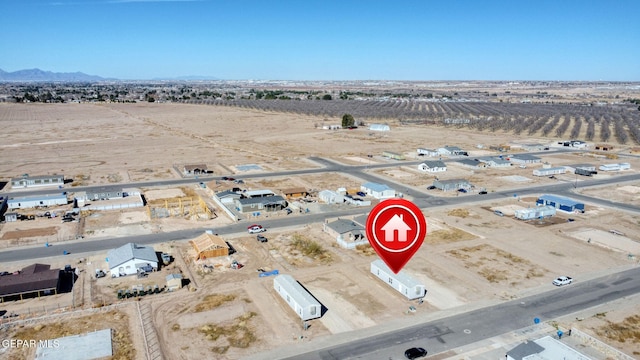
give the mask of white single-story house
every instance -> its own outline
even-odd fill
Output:
[[[52,175],[30,176],[27,174],[23,175],[23,176],[11,179],[11,184],[12,188],[26,188],[48,186],[56,186],[60,187],[64,186],[64,175]]]
[[[332,204],[336,203],[340,204],[344,202],[344,195],[341,194],[335,191],[329,190],[323,190],[318,193],[318,197],[320,201],[330,204]]]
[[[472,186],[468,180],[464,179],[451,179],[447,180],[435,180],[432,185],[441,190],[446,191],[464,189],[469,190]]]
[[[116,249],[110,250],[107,254],[107,260],[111,277],[117,277],[135,274],[142,272],[147,272],[156,271],[158,268],[158,256],[153,248],[132,243],[128,243]]]
[[[516,346],[505,354],[505,360],[550,359],[577,360],[591,360],[591,358],[570,347],[561,341],[549,336],[544,337],[533,341],[527,341]]]
[[[396,196],[395,190],[384,184],[372,183],[371,181],[361,185],[361,191],[365,192],[368,195],[373,197],[377,199],[385,199],[392,198]]]
[[[554,167],[537,169],[533,170],[532,174],[535,176],[548,176],[552,175],[563,174],[567,172],[567,169],[563,166],[559,167]]]
[[[417,150],[417,154],[420,156],[436,157],[440,156],[440,155],[437,150],[433,149],[422,148],[418,148]]]
[[[510,156],[509,161],[511,161],[511,163],[518,164],[527,164],[540,163],[542,159],[538,157],[533,155],[527,154],[516,154]]]
[[[66,195],[62,194],[58,194],[54,195],[29,196],[21,197],[15,197],[7,199],[7,206],[9,210],[18,209],[22,209],[39,207],[43,207],[64,205],[68,204],[68,200]]]
[[[296,313],[300,318],[304,321],[320,317],[322,314],[321,304],[305,289],[291,276],[286,274],[279,274],[274,279],[274,288],[276,291]]]
[[[449,145],[442,147],[437,149],[437,150],[440,155],[449,156],[467,156],[468,154],[467,152],[456,146],[447,146]]]
[[[418,165],[418,169],[424,172],[434,173],[437,172],[443,172],[447,170],[447,168],[446,164],[442,161],[438,160],[433,160],[435,161],[426,161]]]
[[[553,206],[538,206],[533,208],[521,209],[515,210],[515,218],[522,220],[527,220],[543,218],[553,216],[556,214],[556,208]]]
[[[490,167],[495,168],[502,168],[511,167],[511,162],[505,159],[497,158],[490,158],[483,160],[482,158],[481,161],[485,163]]]
[[[617,164],[606,164],[599,166],[599,170],[604,171],[616,171],[629,170],[630,168],[630,163],[619,163]]]
[[[425,286],[406,273],[406,271],[402,270],[396,274],[380,259],[377,259],[370,263],[370,270],[372,274],[380,279],[385,283],[390,286],[410,300],[422,298],[426,295],[426,291]]]

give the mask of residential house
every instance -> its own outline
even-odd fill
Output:
[[[404,155],[396,152],[390,151],[383,151],[382,156],[390,159],[397,160],[403,160],[405,159]]]
[[[417,152],[419,156],[435,157],[439,157],[440,155],[438,151],[434,149],[420,148],[419,149],[418,147]]]
[[[258,211],[262,211],[271,212],[281,210],[287,207],[287,202],[282,196],[276,195],[271,196],[259,197],[247,198],[243,198],[235,200],[236,209],[243,213],[249,213]]]
[[[52,175],[30,176],[28,174],[24,174],[23,176],[11,179],[11,184],[12,188],[27,188],[49,186],[56,186],[60,187],[64,186],[64,175]]]
[[[54,195],[26,196],[22,197],[12,197],[7,200],[7,206],[9,210],[17,209],[21,209],[52,206],[67,205],[69,201],[68,200],[66,195],[62,194],[56,194]]]
[[[328,204],[336,204],[334,203],[340,204],[344,202],[344,195],[332,190],[323,190],[318,193],[318,196],[319,200]]]
[[[298,187],[294,188],[290,188],[282,190],[282,192],[287,200],[292,199],[299,198],[303,198],[310,194],[309,193],[306,188],[302,187]]]
[[[337,243],[343,248],[352,249],[359,245],[367,244],[366,231],[364,226],[352,220],[344,219],[338,219],[332,222],[325,222],[323,225],[323,230],[336,239]]]
[[[440,155],[447,156],[468,156],[468,153],[460,148],[456,146],[451,146],[447,145],[445,146],[437,149],[437,150]]]
[[[432,185],[443,191],[457,190],[462,189],[469,190],[473,186],[467,180],[463,179],[451,179],[447,180],[435,180]]]
[[[532,164],[539,163],[541,162],[541,158],[533,155],[527,154],[514,154],[509,157],[509,161],[514,164]]]
[[[385,199],[392,198],[396,196],[395,190],[384,184],[372,183],[371,181],[361,185],[361,191],[365,192],[368,195],[380,200]]]
[[[111,277],[117,277],[135,274],[142,272],[147,272],[156,271],[158,268],[158,257],[155,251],[152,247],[144,246],[133,243],[128,243],[116,249],[109,250],[107,254],[107,260]]]
[[[303,321],[321,317],[322,313],[322,306],[306,289],[291,276],[286,274],[279,274],[274,279],[274,289],[278,293]]]
[[[380,279],[386,284],[394,289],[410,300],[423,298],[426,294],[425,286],[409,275],[406,270],[402,270],[396,274],[380,259],[377,259],[370,263],[370,270],[373,275]]]
[[[432,173],[439,172],[444,172],[448,169],[447,168],[446,164],[442,161],[438,160],[433,160],[435,161],[426,161],[418,165],[418,169],[424,172]]]

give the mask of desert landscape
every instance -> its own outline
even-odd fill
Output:
[[[0,309],[17,316],[2,319],[1,337],[47,339],[112,328],[113,359],[234,359],[276,355],[278,347],[322,341],[335,335],[401,321],[418,322],[445,312],[457,312],[551,290],[551,280],[563,274],[582,282],[640,265],[640,213],[585,201],[585,213],[560,212],[548,219],[522,221],[513,217],[516,210],[535,207],[537,196],[513,196],[421,209],[429,225],[424,244],[403,270],[428,288],[423,301],[409,301],[370,273],[369,264],[378,257],[367,244],[353,249],[341,248],[322,225],[335,219],[333,212],[345,212],[339,218],[353,219],[371,209],[364,207],[357,215],[350,205],[320,203],[317,193],[324,189],[358,189],[366,180],[354,173],[322,171],[321,157],[346,166],[359,166],[361,173],[393,186],[409,200],[430,196],[448,199],[476,196],[480,188],[492,193],[559,184],[575,184],[574,194],[639,206],[640,181],[630,181],[609,186],[581,187],[584,180],[613,180],[622,175],[636,174],[640,164],[636,142],[621,143],[610,136],[605,142],[615,144],[614,151],[594,151],[597,135],[584,151],[563,152],[562,140],[589,138],[589,120],[574,114],[543,115],[545,121],[521,131],[413,122],[398,118],[358,119],[367,124],[379,122],[390,125],[391,131],[373,132],[365,125],[353,129],[325,130],[322,125],[341,124],[340,116],[322,116],[300,112],[189,103],[101,103],[29,104],[0,103],[0,120],[6,140],[0,146],[2,182],[24,175],[64,175],[68,182],[62,189],[71,199],[86,187],[117,185],[139,188],[145,196],[146,207],[81,212],[78,221],[66,222],[43,216],[44,211],[64,212],[69,206],[19,211],[36,215],[35,220],[0,223],[0,251],[46,246],[61,248],[76,242],[115,242],[119,238],[187,231],[202,233],[238,224],[212,199],[216,193],[238,186],[245,190],[304,188],[309,191],[309,203],[290,215],[282,212],[247,215],[240,223],[247,225],[291,218],[299,225],[267,229],[268,242],[259,242],[244,230],[221,235],[237,252],[226,257],[198,260],[189,240],[179,239],[153,244],[156,251],[170,254],[173,261],[145,277],[95,278],[96,270],[108,270],[104,252],[63,255],[37,260],[58,268],[71,264],[77,275],[72,292],[2,303]],[[626,303],[594,309],[578,316],[557,319],[552,325],[566,330],[574,326],[630,356],[640,356],[640,324],[637,294]],[[544,162],[523,167],[473,169],[454,162],[442,173],[424,173],[416,167],[423,159],[415,149],[455,145],[468,151],[469,159],[503,154],[489,147],[510,144],[509,154],[528,153],[524,145],[538,143],[551,149],[539,153]],[[275,291],[272,277],[260,277],[261,270],[291,274],[327,309],[322,317],[303,323]],[[534,177],[531,172],[544,166],[600,165],[623,161],[630,164],[629,171],[597,174],[587,179],[571,173]],[[130,299],[118,299],[117,290],[164,285],[165,276],[178,272],[189,282],[183,289]],[[179,170],[187,164],[205,164],[215,179],[160,186],[152,184],[157,181],[186,179]],[[153,217],[151,207],[198,206],[195,199],[201,199],[208,215]],[[473,192],[426,190],[435,180],[465,178],[475,187]],[[9,360],[34,358],[34,349],[2,349]],[[555,91],[575,101],[592,89],[574,88]],[[0,270],[14,271],[29,265],[34,261],[3,262]],[[406,160],[393,160],[382,155],[386,150],[402,154]],[[241,185],[219,179],[222,175],[244,180]],[[17,190],[6,184],[0,195],[8,195]],[[278,172],[308,170],[317,172],[286,175]],[[612,93],[597,92],[597,98],[611,100]],[[554,129],[577,129],[575,136]],[[460,117],[469,117],[469,112],[459,105]],[[605,126],[616,132],[614,118]],[[636,92],[625,90],[618,95],[633,96]]]

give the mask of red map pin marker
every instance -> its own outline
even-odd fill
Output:
[[[366,233],[369,242],[376,252],[392,271],[397,274],[411,258],[421,246],[426,236],[427,230],[426,219],[418,207],[409,200],[395,198],[382,201],[373,208],[367,218],[366,225]]]

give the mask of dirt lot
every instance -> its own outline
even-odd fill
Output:
[[[588,205],[586,214],[558,214],[555,221],[542,224],[522,222],[509,217],[515,209],[532,206],[536,198],[513,198],[460,208],[425,210],[429,233],[424,245],[404,269],[429,288],[424,303],[408,301],[369,273],[369,263],[376,258],[367,249],[344,250],[321,229],[322,224],[310,223],[293,230],[268,229],[268,243],[258,243],[254,236],[242,234],[228,238],[239,253],[215,261],[195,262],[185,242],[158,245],[156,250],[170,252],[177,261],[146,278],[91,279],[94,269],[106,267],[103,253],[84,259],[78,284],[83,308],[119,302],[115,291],[137,285],[160,285],[169,272],[178,271],[191,281],[190,287],[175,292],[149,296],[139,301],[150,305],[159,343],[166,358],[179,359],[210,357],[235,359],[280,346],[380,324],[405,316],[416,316],[487,300],[512,299],[550,288],[550,281],[558,275],[571,275],[579,282],[638,262],[628,255],[640,238],[639,215]],[[261,169],[250,173],[318,167],[306,158],[315,155],[357,165],[390,162],[378,155],[387,149],[413,157],[417,148],[452,145],[450,129],[392,125],[392,132],[377,135],[363,128],[350,131],[326,131],[313,128],[318,119],[299,115],[266,113],[222,107],[163,104],[92,104],[28,105],[0,104],[0,120],[10,140],[0,145],[0,173],[5,177],[61,173],[74,180],[75,186],[174,178],[181,176],[174,168],[185,164],[204,163],[217,174],[243,178],[239,165],[258,164]],[[37,218],[33,221],[0,224],[0,243],[13,246],[65,240],[76,235],[79,225],[87,240],[192,228],[210,228],[231,222],[224,215],[202,221],[177,217],[151,219],[146,209],[88,212],[83,223],[62,223],[57,219]],[[532,167],[476,170],[454,165],[438,178],[467,178],[478,188],[493,190],[559,182],[577,182],[579,191],[594,196],[638,204],[639,184],[626,184],[613,188],[579,189],[580,179],[571,173],[552,179],[532,176]],[[273,290],[273,277],[258,278],[258,268],[292,274],[328,309],[322,318],[310,321],[310,328],[304,331],[300,320]],[[244,188],[280,190],[300,186],[313,190],[342,187],[359,188],[362,180],[332,173],[265,179],[247,179]],[[503,135],[477,133],[462,129],[455,132],[455,145],[469,149],[472,157],[488,154],[476,145],[500,144],[512,140],[551,143],[555,138],[505,139]],[[422,190],[436,178],[418,171],[415,166],[373,171],[384,179]],[[29,307],[55,308],[65,294],[4,305],[8,310],[29,315]],[[564,155],[543,157],[553,165],[583,163],[600,164],[614,162],[603,158]],[[184,189],[143,188],[151,201],[176,198],[186,194]],[[136,311],[117,309],[125,315],[133,343],[143,341]],[[210,182],[205,189],[190,189],[206,197],[233,184]],[[49,259],[54,266],[63,267],[71,258]],[[235,271],[228,267],[233,258],[245,266]],[[34,134],[25,133],[23,128],[37,126],[43,130]],[[436,192],[436,196],[469,196],[455,192]],[[627,313],[620,307],[620,320],[638,310],[630,307]],[[28,264],[2,264],[3,268],[17,269]],[[611,228],[624,234],[610,239]],[[496,208],[507,214],[503,218],[493,214]],[[629,160],[635,170],[640,164],[636,158]],[[260,124],[261,134],[255,135],[256,124]],[[416,313],[407,310],[415,305]]]

